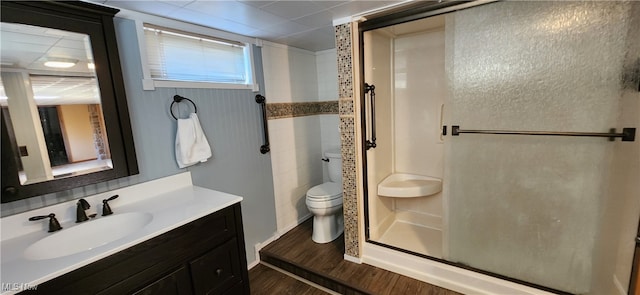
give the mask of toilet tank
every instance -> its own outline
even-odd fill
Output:
[[[341,154],[339,149],[334,150],[329,150],[325,152],[325,158],[329,159],[328,166],[328,172],[330,180],[337,183],[342,183],[342,167]]]

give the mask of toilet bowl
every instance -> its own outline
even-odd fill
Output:
[[[307,191],[305,202],[309,211],[313,214],[313,229],[312,240],[317,243],[327,243],[333,241],[344,232],[342,188],[341,165],[341,156],[339,151],[327,151],[323,160],[328,161],[328,168],[330,181],[313,187]]]
[[[343,213],[342,208],[343,204],[342,197],[342,189],[339,184],[331,182],[328,182],[315,186],[308,191],[305,202],[310,212],[314,215],[313,220],[313,229],[312,240],[317,243],[327,243],[332,241],[343,233]]]

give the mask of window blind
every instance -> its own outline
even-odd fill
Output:
[[[248,71],[245,47],[242,43],[182,32],[145,24],[144,28],[147,56],[147,62],[152,79],[225,83],[248,84]]]

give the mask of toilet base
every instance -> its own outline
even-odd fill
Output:
[[[317,243],[328,243],[334,240],[342,234],[344,230],[344,223],[343,214],[342,210],[338,210],[340,211],[334,215],[322,215],[313,217],[313,227],[312,240]]]

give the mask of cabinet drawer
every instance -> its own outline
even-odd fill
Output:
[[[238,249],[237,240],[234,238],[189,263],[191,271],[194,294],[221,294],[242,280],[242,269]]]
[[[190,276],[185,265],[140,290],[132,294],[135,295],[188,295],[192,294]]]

